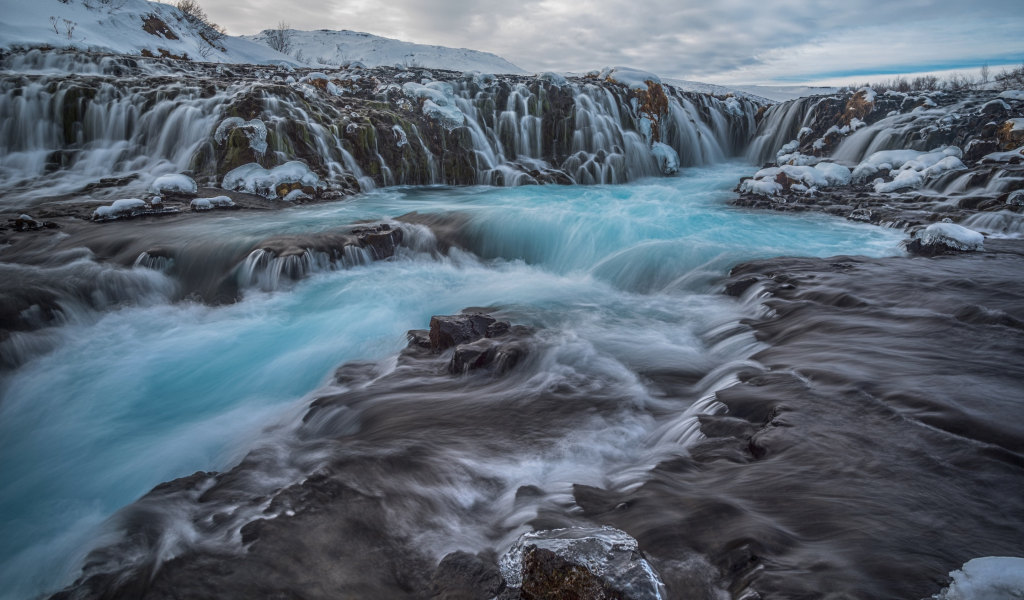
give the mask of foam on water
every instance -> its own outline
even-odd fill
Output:
[[[37,356],[3,378],[0,394],[0,537],[7,542],[0,551],[1,598],[25,598],[68,582],[102,521],[159,483],[200,470],[222,470],[235,464],[253,444],[287,428],[340,362],[355,359],[386,360],[405,345],[404,331],[424,327],[432,314],[451,314],[469,306],[499,306],[517,322],[537,326],[562,346],[548,369],[570,366],[582,374],[606,374],[629,402],[652,402],[634,371],[659,364],[697,364],[706,372],[749,357],[757,346],[752,337],[716,346],[716,331],[735,325],[752,308],[717,293],[714,282],[738,261],[773,255],[895,254],[900,233],[825,217],[746,212],[726,206],[727,190],[748,167],[728,166],[683,171],[680,177],[612,187],[437,188],[384,190],[353,201],[253,215],[213,216],[188,222],[194,239],[215,234],[225,239],[319,231],[365,219],[391,219],[417,210],[422,215],[458,213],[464,220],[456,236],[465,249],[442,254],[405,248],[396,259],[319,272],[286,290],[266,293],[253,287],[238,304],[219,307],[158,303],[127,307],[48,332],[60,338],[53,351]],[[585,424],[555,461],[543,456],[518,463],[524,481],[541,476],[570,483],[611,477],[611,470],[638,463],[637,440],[651,439],[674,444],[697,432],[680,415],[662,423],[640,415],[607,431],[608,423]],[[709,393],[731,381],[728,369],[708,378]],[[430,234],[419,226],[401,225],[418,231],[420,246]]]

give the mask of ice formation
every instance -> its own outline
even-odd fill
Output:
[[[982,234],[962,226],[951,223],[940,222],[931,224],[918,235],[923,245],[939,243],[963,251],[983,250],[984,237]]]
[[[230,117],[221,122],[215,133],[215,140],[218,144],[222,144],[227,138],[231,130],[238,128],[243,128],[252,149],[258,154],[262,156],[267,151],[267,129],[263,121],[257,118],[247,121],[239,117]]]
[[[864,181],[883,170],[889,170],[893,176],[892,181],[886,182],[880,178],[873,180],[874,188],[877,193],[893,192],[906,189],[919,189],[929,179],[949,171],[967,170],[961,161],[962,151],[953,145],[928,152],[909,150],[892,150],[876,152],[860,163],[853,171],[852,180],[856,182]]]
[[[776,180],[782,173],[790,180],[803,184],[804,191],[813,188],[824,188],[849,184],[851,180],[851,174],[849,169],[841,165],[825,162],[820,162],[813,166],[784,165],[759,170],[752,179],[744,180],[740,187],[740,192],[749,192],[762,195],[776,195],[785,188]],[[797,191],[801,191],[799,187],[793,186]]]
[[[217,197],[205,198],[196,198],[191,201],[190,206],[193,210],[209,210],[215,207],[225,207],[234,206],[234,202],[227,196],[215,196]]]
[[[658,76],[651,73],[640,70],[627,67],[614,67],[608,71],[605,77],[610,80],[636,90],[648,90],[647,82],[651,82],[657,84],[662,84],[661,80]]]
[[[984,557],[970,560],[960,569],[949,573],[953,580],[950,586],[934,596],[935,600],[1024,600],[1024,559],[1013,557]]]
[[[452,86],[445,82],[432,82],[425,84],[410,82],[403,85],[402,91],[406,96],[422,100],[422,106],[423,114],[437,122],[446,129],[451,130],[465,124],[465,116],[459,108],[455,100]]]
[[[138,199],[122,199],[114,202],[108,206],[101,206],[94,211],[94,218],[105,219],[116,218],[120,216],[130,215],[137,210],[145,208],[145,201]]]
[[[324,184],[316,174],[312,172],[306,164],[298,161],[291,161],[268,170],[256,163],[250,163],[239,167],[226,174],[222,183],[224,189],[257,194],[273,199],[278,197],[276,187],[283,183],[296,183],[317,188],[323,188]]]
[[[523,585],[523,557],[530,547],[549,550],[568,562],[583,567],[615,588],[624,592],[623,596],[639,600],[661,600],[663,585],[652,567],[640,554],[636,540],[624,532],[610,527],[591,528],[574,527],[570,528],[525,533],[501,559],[499,565],[500,571],[508,586],[520,589]]]
[[[151,191],[157,194],[161,194],[169,192],[178,193],[193,194],[197,192],[197,184],[193,179],[185,175],[177,174],[159,176],[153,183],[151,187]]]

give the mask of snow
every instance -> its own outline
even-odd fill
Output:
[[[658,84],[662,83],[661,79],[657,76],[648,72],[628,67],[618,66],[610,69],[605,77],[609,80],[626,86],[635,90],[648,90],[648,81]]]
[[[229,196],[216,196],[218,197],[204,198],[196,198],[191,201],[190,206],[193,210],[209,210],[215,207],[223,207],[234,206],[234,203]]]
[[[121,0],[108,5],[92,0],[89,9],[82,0],[70,0],[66,3],[52,0],[28,2],[3,2],[3,17],[0,21],[0,50],[37,47],[70,48],[139,56],[145,50],[159,57],[162,50],[200,62],[267,64],[294,62],[290,57],[275,51],[266,46],[228,35],[219,42],[220,48],[215,48],[201,38],[199,29],[184,18],[183,13],[172,5],[142,0],[127,0],[121,9],[112,8]],[[151,15],[161,20],[179,39],[170,39],[143,31],[144,20]],[[75,25],[69,38],[64,19]],[[49,17],[56,17],[56,31]],[[207,51],[208,56],[202,56],[200,49]]]
[[[193,194],[197,192],[197,184],[193,179],[185,175],[175,174],[159,176],[153,183],[151,187],[151,192],[158,194],[163,194],[167,192],[173,192],[189,194]]]
[[[822,172],[824,176],[831,186],[836,186],[849,185],[852,179],[852,175],[850,169],[838,164],[826,162],[820,162],[813,167]]]
[[[292,202],[296,200],[303,199],[308,199],[311,197],[300,189],[296,189],[289,192],[283,199],[285,201]]]
[[[999,94],[998,98],[1002,98],[1016,100],[1024,100],[1024,90],[1006,90]]]
[[[267,129],[263,121],[259,119],[253,119],[247,122],[239,117],[230,117],[221,122],[215,133],[215,140],[218,144],[222,144],[227,138],[230,131],[235,128],[241,127],[245,128],[245,133],[252,149],[262,156],[267,151]]]
[[[950,572],[953,582],[933,598],[937,600],[1019,600],[1024,598],[1024,559],[1013,557],[985,557],[969,560],[961,569]]]
[[[839,89],[834,87],[784,86],[738,85],[720,85],[677,79],[663,79],[663,82],[685,91],[723,96],[730,94],[744,97],[758,104],[771,104],[814,95],[832,95],[838,93]]]
[[[408,143],[407,139],[407,135],[401,125],[396,124],[392,128],[396,138],[396,146],[400,148]]]
[[[1010,119],[1005,122],[1011,124],[1010,131],[1024,131],[1024,118],[1014,118]]]
[[[743,117],[745,113],[739,101],[734,97],[728,97],[723,101],[726,107],[726,111],[730,114],[734,116]]]
[[[338,31],[326,30],[305,31],[289,30],[294,53],[300,51],[305,55],[310,66],[349,66],[357,64],[367,67],[404,65],[408,67],[441,69],[462,72],[474,70],[490,73],[513,74],[527,74],[524,70],[495,54],[474,50],[412,43],[365,33],[345,30]],[[265,30],[259,34],[250,36],[240,36],[242,40],[265,45],[268,38],[269,30]]]
[[[651,149],[652,153],[655,157],[662,172],[667,175],[675,174],[678,170],[680,162],[678,155],[672,147],[660,142],[654,142]]]
[[[291,161],[268,170],[256,163],[250,163],[239,167],[225,174],[221,188],[261,195],[268,198],[277,198],[276,187],[282,183],[300,183],[305,186],[311,186],[317,188],[323,188],[324,184],[315,173],[311,172],[306,164],[298,161]]]
[[[145,201],[138,199],[122,199],[114,202],[108,206],[101,206],[94,211],[94,217],[103,218],[115,218],[145,207]]]
[[[1024,190],[1017,190],[1009,194],[1006,202],[1007,204],[1017,206],[1024,206]]]
[[[856,92],[859,93],[864,92],[864,98],[867,103],[874,103],[876,98],[877,93],[873,89],[869,87],[862,87]]]
[[[934,223],[918,234],[923,244],[941,243],[956,249],[966,251],[983,250],[984,236],[976,231],[951,223],[941,222]]]

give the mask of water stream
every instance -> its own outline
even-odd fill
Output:
[[[529,516],[511,517],[509,493],[528,483],[559,494],[571,483],[639,484],[656,457],[679,452],[697,435],[692,412],[716,408],[697,401],[733,380],[728,376],[760,346],[738,321],[757,312],[759,306],[721,295],[716,285],[732,265],[752,258],[788,254],[814,256],[895,254],[899,232],[824,217],[745,212],[728,206],[729,191],[749,166],[727,164],[683,170],[677,177],[613,186],[532,186],[516,188],[389,188],[350,201],[264,213],[235,213],[177,222],[137,224],[188,246],[216,239],[224,243],[275,234],[303,235],[366,220],[386,220],[410,233],[396,258],[314,272],[311,277],[268,292],[257,286],[244,289],[244,300],[226,307],[171,301],[171,292],[113,310],[80,316],[45,333],[54,342],[1,380],[0,414],[0,576],[3,599],[23,599],[70,582],[110,515],[160,483],[198,471],[228,469],[255,445],[290,447],[287,441],[310,398],[322,392],[337,365],[352,360],[378,361],[383,373],[405,343],[404,331],[425,327],[432,314],[453,314],[467,307],[493,307],[512,322],[536,327],[545,341],[543,353],[492,402],[527,401],[548,386],[570,385],[614,404],[618,419],[579,416],[570,435],[557,427],[546,435],[561,439],[552,446],[518,447],[510,439],[499,456],[470,439],[438,438],[429,442],[471,471],[497,478],[502,484],[485,499],[491,507],[467,521],[454,509],[421,532],[438,554],[457,546],[496,547],[521,526]],[[643,371],[685,364],[697,381],[692,396],[667,403],[646,389]],[[429,229],[392,220],[413,211],[452,223],[461,247],[441,252]],[[439,486],[440,494],[463,509],[479,491],[467,480]],[[105,269],[165,277],[140,265],[131,270],[107,264]],[[296,458],[293,469],[308,463]]]

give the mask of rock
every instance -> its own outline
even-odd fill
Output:
[[[725,292],[727,295],[737,297],[742,295],[748,289],[759,281],[757,278],[749,277],[727,284],[725,288]]]
[[[490,600],[499,594],[506,588],[497,565],[492,560],[488,560],[480,556],[461,551],[445,555],[430,581],[430,598],[440,600]]]
[[[453,374],[460,374],[489,365],[494,359],[499,343],[493,340],[484,338],[468,344],[462,344],[456,347],[448,368],[449,372]]]
[[[432,351],[437,353],[452,347],[476,341],[486,336],[488,328],[498,320],[481,313],[468,314],[447,316],[432,316],[430,323],[430,330],[429,337]]]
[[[383,224],[374,227],[353,229],[353,231],[362,247],[370,249],[377,259],[392,257],[404,238],[404,231],[400,228],[393,228],[387,224]]]
[[[411,330],[407,332],[408,347],[415,347],[427,349],[431,349],[431,345],[428,330]]]
[[[522,535],[500,562],[501,573],[508,588],[519,588],[520,597],[526,600],[661,600],[664,594],[663,585],[658,575],[642,555],[635,540],[623,531],[608,527],[570,528],[533,532]]]

